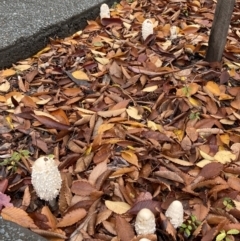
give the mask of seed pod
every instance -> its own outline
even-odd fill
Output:
[[[135,230],[138,235],[143,234],[153,234],[156,230],[155,216],[154,215],[151,211],[152,210],[146,209],[148,208],[144,208],[140,210],[137,215],[135,225]]]
[[[146,19],[142,24],[142,36],[144,41],[146,40],[149,35],[153,34],[153,24],[151,20],[150,19]]]
[[[53,158],[46,156],[42,156],[35,161],[32,167],[32,183],[35,190],[38,196],[42,199],[46,201],[52,201],[59,193],[61,186],[62,180],[57,166]]]
[[[176,200],[172,202],[166,211],[165,216],[169,218],[169,220],[173,226],[175,228],[180,227],[183,222],[183,216],[184,212],[182,203],[180,201]]]
[[[100,10],[100,16],[101,20],[103,18],[110,18],[110,10],[107,4],[106,5],[105,3],[101,5]]]

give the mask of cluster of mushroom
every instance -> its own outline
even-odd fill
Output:
[[[142,24],[142,37],[144,41],[146,40],[149,35],[153,34],[153,24],[151,20],[150,19],[146,19]],[[101,5],[100,10],[100,16],[101,20],[104,18],[110,18],[110,10],[107,4],[106,5],[105,3]]]
[[[155,217],[151,210],[147,209],[148,208],[143,208],[138,212],[135,223],[135,230],[137,234],[138,235],[142,235],[151,234],[155,233],[156,229]],[[176,200],[172,202],[168,208],[165,213],[165,216],[169,218],[170,223],[172,224],[174,228],[178,228],[183,222],[183,207],[181,202],[177,200]],[[144,238],[139,241],[148,241],[148,239]]]

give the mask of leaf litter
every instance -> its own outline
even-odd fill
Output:
[[[99,19],[86,21],[88,26],[73,35],[64,39],[52,39],[47,47],[32,57],[14,64],[12,68],[0,71],[0,136],[0,170],[1,174],[0,187],[1,216],[32,230],[50,240],[118,240],[129,241],[144,238],[151,240],[201,240],[214,240],[227,236],[231,240],[239,240],[236,234],[240,227],[240,187],[240,164],[239,155],[240,131],[239,42],[238,15],[239,1],[236,1],[225,49],[221,63],[210,64],[204,61],[216,3],[210,0],[194,1],[173,0],[167,1],[143,0],[117,2]],[[63,180],[59,196],[54,204],[42,201],[37,196],[31,184],[31,167],[35,160],[42,155],[54,155]],[[156,234],[135,236],[134,225],[136,214],[143,208],[148,208],[155,214],[157,226]],[[164,214],[173,200],[180,200],[184,208],[184,223],[176,231]],[[18,160],[10,159],[14,151],[27,150],[30,156],[21,156]],[[189,220],[196,221],[191,227]]]

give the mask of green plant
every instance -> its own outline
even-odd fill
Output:
[[[197,228],[200,224],[200,223],[197,219],[195,215],[190,215],[188,219],[180,226],[180,232],[183,233],[184,237],[188,238],[188,236],[189,238],[192,234]]]
[[[116,8],[118,3],[116,2],[114,2],[111,8],[115,9]]]
[[[240,233],[240,231],[239,231],[236,229],[232,229],[226,232],[225,230],[220,231],[220,232],[216,237],[216,241],[233,241],[234,239],[233,235],[236,235]]]
[[[23,158],[25,158],[29,156],[30,152],[27,150],[19,150],[21,151],[16,151],[12,153],[11,157],[4,159],[0,164],[0,166],[7,166],[7,169],[9,170],[13,169],[12,170],[15,172],[17,168],[18,164],[19,161]]]
[[[191,112],[189,116],[190,121],[191,120],[195,120],[195,119],[199,120],[200,118],[200,113],[198,112]]]
[[[188,86],[184,86],[182,89],[183,94],[187,97],[188,97],[192,94],[190,94],[191,92],[191,88]]]
[[[233,207],[234,209],[234,203],[231,198],[226,197],[225,199],[224,197],[223,204],[225,207],[226,211],[230,211]]]

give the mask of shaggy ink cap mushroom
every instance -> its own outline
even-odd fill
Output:
[[[35,161],[32,167],[32,184],[39,198],[42,199],[46,201],[51,201],[58,196],[61,186],[62,181],[60,173],[58,169],[57,165],[52,157],[48,156],[42,156]]]
[[[183,217],[184,213],[183,206],[181,202],[177,200],[174,200],[169,206],[165,213],[165,216],[169,218],[170,223],[172,224],[174,228],[178,228],[183,222]]]
[[[153,34],[153,24],[151,20],[150,19],[146,19],[142,24],[142,36],[144,41],[146,40],[149,35]]]
[[[146,234],[153,234],[156,230],[155,216],[154,215],[151,210],[147,209],[148,208],[143,208],[138,212],[135,223],[135,230],[137,234],[137,235]]]
[[[103,18],[110,18],[110,10],[107,4],[106,5],[105,3],[101,5],[100,10],[100,16],[101,20]]]

